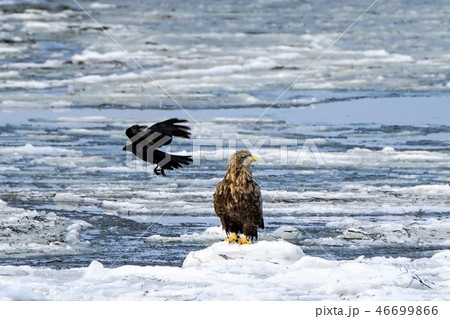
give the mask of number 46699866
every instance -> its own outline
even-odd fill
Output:
[[[438,307],[436,306],[387,306],[383,307],[379,306],[376,310],[376,312],[380,315],[387,315],[385,316],[392,315],[426,315],[424,316],[433,315],[437,315],[438,313]]]

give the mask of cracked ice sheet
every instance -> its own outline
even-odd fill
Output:
[[[429,258],[416,259],[376,257],[351,260],[334,261],[305,255],[299,247],[282,240],[276,241],[261,241],[253,245],[241,246],[222,242],[216,243],[202,250],[189,253],[181,267],[153,266],[124,266],[110,270],[95,260],[86,268],[55,270],[43,268],[4,266],[0,267],[0,299],[5,300],[176,300],[337,300],[345,299],[356,300],[435,300],[444,299],[450,292],[450,251],[442,251]]]

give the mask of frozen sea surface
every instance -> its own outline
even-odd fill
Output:
[[[101,3],[78,1],[99,23],[92,21],[74,1],[10,1],[0,3],[0,91],[4,108],[91,106],[137,108],[178,108],[173,100],[167,97],[151,77],[155,78],[185,108],[211,107],[258,106],[270,104],[330,46],[373,1],[274,1],[260,0],[251,2],[236,0],[224,2],[200,1],[109,1]],[[450,40],[448,36],[450,8],[446,0],[426,1],[414,0],[407,3],[396,1],[378,1],[301,79],[279,102],[276,106],[298,106],[325,101],[373,96],[373,92],[448,92],[450,84]],[[344,90],[341,94],[314,93],[309,90]],[[130,53],[125,53],[101,29],[106,31]]]
[[[262,121],[252,125],[263,109],[191,110],[199,125],[191,123],[193,140],[175,140],[171,151],[194,154],[194,165],[169,173],[167,178],[153,175],[153,166],[146,166],[121,151],[126,142],[124,131],[132,123],[151,123],[169,117],[181,115],[183,111],[67,109],[64,113],[45,110],[3,112],[0,155],[1,171],[0,195],[3,213],[1,244],[15,248],[2,251],[1,264],[32,264],[56,268],[85,267],[94,259],[108,265],[167,265],[180,266],[190,251],[202,249],[222,239],[224,235],[203,234],[211,227],[220,225],[212,205],[212,193],[225,172],[228,155],[235,148],[247,147],[262,160],[253,167],[254,177],[262,186],[267,229],[261,231],[261,239],[274,238],[280,226],[294,228],[295,235],[285,239],[301,247],[307,254],[330,259],[353,259],[359,256],[430,257],[439,251],[450,247],[449,199],[450,191],[449,117],[447,113],[448,97],[404,97],[400,98],[383,98],[321,104],[314,107],[271,109]],[[53,232],[40,231],[33,235],[21,220],[29,216],[41,216],[32,224],[44,230],[49,221],[58,225]],[[76,242],[66,241],[69,224],[77,224]],[[31,250],[22,242],[48,243],[48,249]],[[70,245],[72,253],[60,251]]]
[[[282,240],[276,241],[261,241],[253,245],[242,246],[229,244],[224,242],[216,243],[203,250],[192,252],[186,257],[182,267],[154,266],[125,266],[109,269],[97,261],[93,261],[87,268],[56,270],[26,266],[0,266],[0,300],[183,300],[365,300],[443,300],[449,295],[450,250],[440,252],[429,258],[418,259],[381,257],[367,258],[361,257],[355,260],[334,261],[305,255],[301,248]]]
[[[80,2],[100,23],[99,27],[73,1],[3,1],[0,5],[0,299],[142,299],[234,299],[246,284],[257,285],[262,293],[248,292],[248,299],[441,299],[448,295],[450,232],[450,102],[449,7],[445,1],[421,2],[378,1],[258,122],[254,122],[373,1],[332,2],[326,1],[243,1],[215,2],[168,1]],[[225,173],[227,156],[236,148],[248,148],[262,160],[253,169],[254,177],[262,186],[266,229],[260,232],[260,242],[250,247],[227,246],[220,242],[224,236],[212,206],[212,192]],[[131,124],[149,124],[172,117],[190,118],[193,140],[175,140],[170,151],[193,155],[195,163],[164,178],[153,175],[153,170],[120,151],[126,142],[124,131]],[[101,29],[108,32],[131,53],[126,55]],[[172,100],[157,86],[149,74],[173,96]],[[230,280],[239,290],[219,285]],[[99,285],[89,285],[96,276]]]

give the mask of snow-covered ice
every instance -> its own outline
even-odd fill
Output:
[[[240,245],[217,242],[203,250],[192,252],[186,257],[182,267],[152,266],[124,266],[111,269],[95,260],[86,268],[56,270],[26,266],[0,266],[0,300],[6,300],[401,300],[445,300],[450,292],[450,251],[442,251],[429,258],[413,260],[406,258],[388,258],[384,257],[366,258],[362,257],[355,260],[329,260],[305,255],[299,247],[282,240],[276,241],[260,241],[251,245]]]
[[[44,212],[30,211],[24,209],[9,207],[6,202],[0,200],[0,258],[21,258],[56,255],[77,254],[87,251],[89,248],[89,242],[80,240],[79,236],[81,231],[93,226],[82,220],[70,220],[63,217],[59,217],[53,212],[48,213]]]

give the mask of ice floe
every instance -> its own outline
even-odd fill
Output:
[[[305,255],[300,247],[279,240],[269,242],[261,241],[251,245],[240,245],[221,242],[213,244],[205,249],[189,253],[181,267],[155,266],[124,266],[116,268],[109,268],[97,261],[93,261],[88,268],[57,270],[24,266],[0,266],[0,300],[7,300],[419,300],[441,300],[449,294],[450,262],[450,251],[442,251],[429,258],[413,260],[406,258],[388,258],[384,257],[366,258],[361,257],[354,260],[329,260]]]
[[[209,243],[217,241],[224,240],[227,236],[225,232],[221,226],[215,226],[209,227],[204,231],[200,233],[183,234],[179,236],[173,236],[151,235],[144,240],[151,242],[165,242],[169,243],[182,242],[209,242]],[[272,232],[267,234],[263,233],[259,233],[259,238],[262,240],[270,241],[282,239],[299,239],[301,235],[299,230],[292,226],[281,226]]]
[[[77,254],[86,251],[89,247],[89,242],[80,240],[80,232],[93,226],[83,220],[73,220],[63,217],[59,217],[54,213],[31,211],[20,208],[9,207],[6,202],[0,200],[0,257],[5,258],[26,258],[32,256],[43,256],[56,255]]]
[[[83,154],[79,151],[55,147],[43,146],[35,146],[31,144],[26,144],[22,146],[12,147],[2,147],[0,150],[0,154],[5,155],[17,155],[21,156],[34,155],[77,155]]]
[[[332,238],[325,239],[322,241],[332,245],[340,245],[351,242],[361,245],[383,245],[387,243],[395,243],[399,244],[412,245],[416,247],[430,247],[434,246],[439,247],[446,246],[450,246],[450,220],[443,218],[442,219],[430,218],[425,221],[418,221],[413,218],[404,218],[403,221],[387,222],[374,222],[370,223],[352,218],[348,218],[338,221],[327,223],[327,226],[332,227],[346,228],[342,235]],[[418,212],[418,214],[425,214],[425,212]]]

